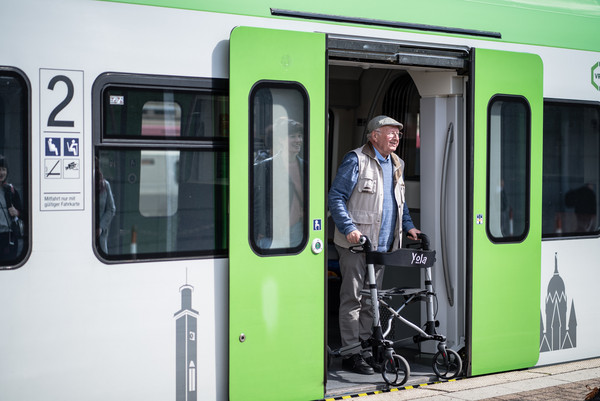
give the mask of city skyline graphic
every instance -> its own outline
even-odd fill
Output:
[[[558,256],[555,252],[555,260],[554,273],[548,284],[545,300],[545,320],[541,309],[540,312],[540,352],[547,352],[571,348],[575,348],[577,343],[577,324],[574,300],[571,299],[569,311],[567,310],[569,303],[564,282],[559,274],[558,267]]]

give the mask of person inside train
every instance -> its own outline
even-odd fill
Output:
[[[96,158],[96,171],[97,175],[96,184],[96,194],[98,201],[98,212],[97,235],[100,248],[104,253],[108,254],[108,235],[111,222],[116,212],[115,202],[109,182],[105,179],[100,169],[98,160]]]
[[[22,203],[19,193],[13,185],[8,182],[9,166],[4,156],[0,154],[0,208],[2,211],[0,214],[0,260],[6,261],[13,260],[17,257],[18,251],[18,243],[23,234],[23,223],[21,219],[22,210]]]
[[[269,147],[272,141],[272,150],[262,151],[255,160],[254,167],[254,206],[255,242],[261,249],[274,248],[291,248],[297,246],[301,243],[303,235],[304,201],[303,181],[304,161],[302,154],[304,139],[304,129],[302,124],[290,118],[282,117],[273,124],[272,128],[268,128],[265,137],[265,141]],[[285,216],[286,221],[275,222],[275,216]],[[277,199],[285,201],[286,205],[277,204]],[[274,192],[280,192],[279,196]]]
[[[361,290],[367,289],[366,262],[364,253],[353,253],[347,248],[358,243],[361,235],[366,235],[370,239],[374,251],[381,252],[393,251],[401,247],[402,233],[406,231],[408,238],[415,240],[420,232],[414,225],[405,202],[405,187],[403,179],[404,162],[394,153],[399,144],[403,125],[390,117],[381,115],[374,118],[367,124],[368,142],[363,146],[353,150],[345,155],[330,189],[328,197],[330,211],[335,225],[334,242],[340,257],[339,261],[342,280],[340,291],[339,323],[342,347],[367,339],[371,333],[373,318],[371,307],[361,295]],[[363,354],[356,354],[342,360],[342,369],[361,374],[372,374],[376,371],[382,371],[368,350],[362,350]],[[376,264],[375,269],[377,285],[381,288],[384,266]]]
[[[565,196],[565,205],[570,208],[573,208],[577,219],[577,226],[576,230],[580,233],[596,231],[598,229],[597,218],[597,206],[596,195],[591,184],[589,183],[567,192]]]

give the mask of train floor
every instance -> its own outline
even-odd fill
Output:
[[[386,384],[380,372],[372,375],[364,375],[351,372],[342,369],[342,358],[334,358],[329,364],[326,387],[326,399],[368,392],[388,390],[392,387]],[[439,381],[432,368],[432,362],[433,354],[422,353],[409,337],[408,341],[404,341],[394,345],[396,353],[402,356],[409,363],[410,375],[406,383],[402,387]],[[327,332],[328,346],[332,349],[338,349],[341,345],[339,326],[339,287],[342,281],[337,277],[330,277],[329,281],[328,302]],[[388,312],[382,309],[382,321],[387,321]],[[409,332],[411,336],[416,333]]]
[[[365,375],[355,373],[344,370],[341,365],[341,358],[335,358],[331,363],[327,375],[326,394],[325,398],[337,398],[346,395],[352,395],[371,392],[380,390],[383,391],[388,390],[392,387],[386,384],[381,374]],[[398,354],[405,358],[409,364],[411,372],[408,380],[401,387],[412,386],[439,381],[431,367],[432,355],[426,354],[422,354],[415,350],[406,348],[396,350]]]

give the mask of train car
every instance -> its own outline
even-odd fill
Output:
[[[462,356],[466,377],[600,356],[596,333],[600,312],[595,306],[600,254],[597,193],[600,180],[600,7],[595,1],[467,0],[340,2],[149,0],[23,0],[3,3],[0,19],[3,35],[0,46],[0,208],[0,400],[314,400],[350,394],[358,387],[328,364],[328,350],[340,341],[336,332],[338,275],[326,194],[344,154],[365,142],[367,120],[386,113],[406,126],[398,152],[405,162],[406,201],[417,226],[429,236],[436,253],[433,282],[437,295],[436,319],[451,348]],[[435,352],[435,346],[403,343],[411,330],[394,326],[393,339],[412,367]],[[423,271],[398,268],[386,270],[384,286],[420,286]],[[405,312],[418,326],[424,321],[425,311],[416,304]],[[360,388],[382,388],[381,378],[372,375]]]

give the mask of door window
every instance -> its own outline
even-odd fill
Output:
[[[488,108],[488,189],[487,204],[488,212],[487,226],[488,234],[492,240],[498,242],[519,241],[525,238],[529,229],[529,176],[530,120],[530,109],[526,99],[519,97],[497,96],[492,99]]]
[[[306,93],[299,84],[261,83],[254,88],[251,95],[251,131],[250,162],[251,214],[250,235],[252,247],[258,254],[277,254],[298,252],[306,243],[307,237],[308,183],[307,176],[308,157],[307,146],[308,131],[306,126],[307,118],[307,108]]]

